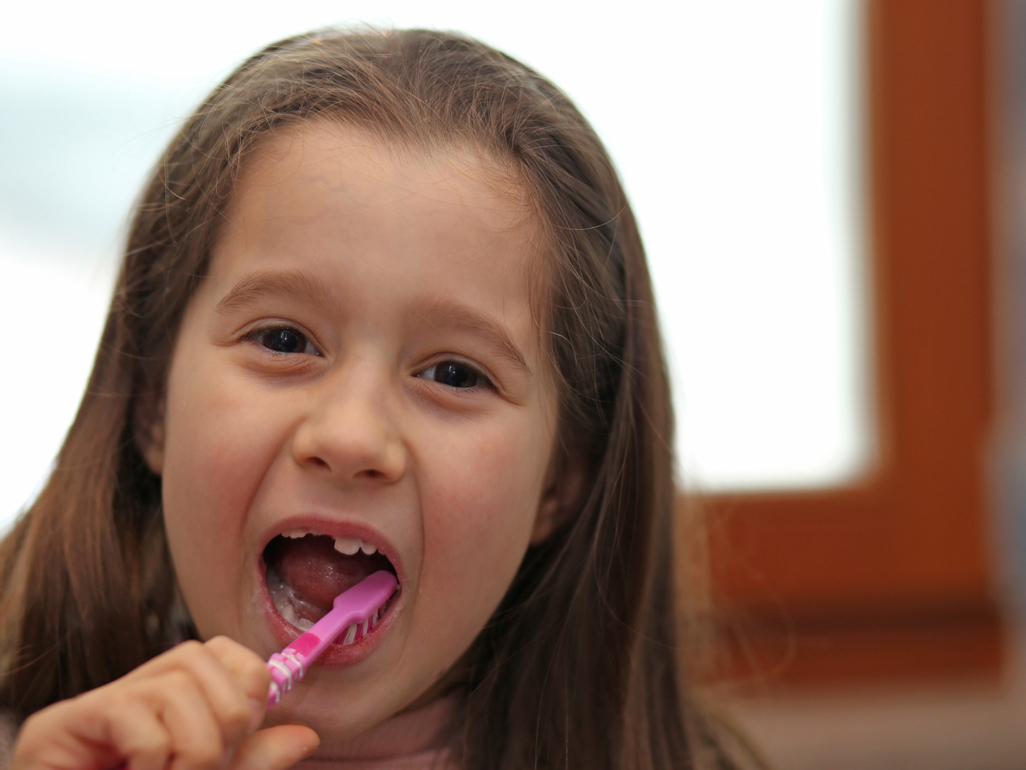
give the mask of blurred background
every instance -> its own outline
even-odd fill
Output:
[[[694,0],[576,5],[526,0],[513,6],[441,0],[432,3],[364,1],[233,4],[184,0],[168,6],[98,1],[19,5],[3,11],[0,75],[0,301],[12,324],[0,385],[0,531],[35,496],[74,413],[98,340],[130,205],[161,150],[197,102],[243,58],[273,39],[329,24],[424,26],[465,31],[521,59],[563,87],[597,127],[621,171],[649,251],[675,383],[682,505],[698,499],[709,515],[717,630],[716,696],[780,768],[1026,768],[1026,686],[1019,630],[1026,597],[1026,79],[1026,3],[1009,0]]]
[[[806,0],[779,4],[683,2],[670,8],[644,1],[625,16],[619,4],[597,1],[584,13],[571,4],[524,2],[514,12],[464,0],[431,3],[366,1],[247,4],[182,0],[173,14],[136,3],[18,5],[4,11],[5,36],[0,45],[0,257],[6,274],[2,304],[33,331],[1,384],[4,404],[0,432],[19,439],[0,448],[0,511],[11,513],[31,497],[73,413],[90,362],[130,207],[145,175],[181,122],[208,91],[245,57],[274,39],[329,24],[362,23],[460,29],[519,57],[569,92],[601,133],[622,172],[651,255],[677,376],[684,479],[707,488],[774,488],[831,484],[858,476],[870,464],[874,439],[867,385],[867,294],[862,244],[859,14],[854,0]]]

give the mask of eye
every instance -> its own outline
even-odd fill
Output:
[[[304,353],[315,355],[319,355],[318,351],[312,345],[305,334],[291,327],[270,327],[256,330],[247,336],[255,342],[273,352],[281,354]]]
[[[462,362],[449,360],[440,362],[431,366],[417,375],[418,377],[434,381],[455,389],[469,389],[477,387],[493,388],[492,383],[485,375],[470,365]]]

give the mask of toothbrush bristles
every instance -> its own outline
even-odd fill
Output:
[[[348,626],[340,635],[336,641],[337,644],[346,645],[352,644],[368,635],[371,629],[375,628],[382,616],[382,610],[380,607],[362,621],[358,620]]]

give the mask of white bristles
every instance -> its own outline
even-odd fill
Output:
[[[355,640],[357,629],[357,625],[352,623],[347,629],[346,634],[343,641],[343,645],[347,645],[352,644]]]

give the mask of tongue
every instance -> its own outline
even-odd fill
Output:
[[[289,585],[308,602],[330,610],[335,597],[381,567],[373,556],[368,556],[360,552],[352,556],[346,556],[336,551],[332,539],[321,536],[307,536],[299,539],[279,538],[267,555],[268,566],[274,569],[285,583]]]

